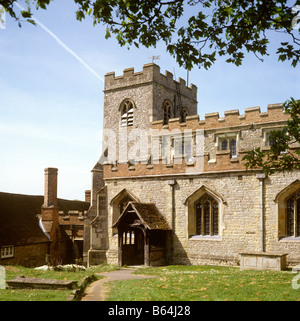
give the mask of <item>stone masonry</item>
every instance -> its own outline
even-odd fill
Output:
[[[266,112],[261,112],[259,107],[247,108],[243,115],[237,110],[226,111],[221,119],[218,113],[205,114],[205,120],[200,120],[197,114],[197,86],[186,87],[184,80],[175,81],[171,73],[161,74],[158,66],[154,64],[144,65],[143,71],[136,74],[132,68],[124,70],[123,76],[116,77],[114,73],[106,74],[104,94],[104,126],[103,155],[95,168],[97,172],[93,177],[92,204],[86,220],[84,253],[87,263],[91,265],[104,262],[118,263],[118,253],[120,246],[118,242],[118,231],[112,228],[128,202],[154,203],[156,207],[173,228],[171,241],[167,242],[168,251],[172,253],[171,264],[224,264],[235,265],[240,263],[240,253],[262,252],[287,254],[287,263],[292,264],[300,263],[300,235],[287,236],[287,199],[300,190],[300,171],[277,173],[268,177],[263,176],[260,170],[246,170],[242,160],[246,153],[256,147],[264,149],[270,148],[268,137],[270,131],[282,128],[289,118],[283,111],[283,104],[269,104]],[[122,102],[127,99],[133,102],[133,126],[120,127]],[[165,125],[164,120],[164,101],[169,101],[172,106],[172,114]],[[184,107],[188,111],[188,115],[184,120],[179,116]],[[131,136],[134,130],[140,130],[136,136]],[[292,145],[291,150],[299,148],[299,145]],[[172,189],[170,185],[171,180],[176,184]]]

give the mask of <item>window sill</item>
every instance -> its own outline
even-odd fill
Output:
[[[285,237],[280,237],[279,240],[281,242],[300,242],[300,236],[295,237],[293,236],[283,236]]]
[[[190,235],[189,238],[189,240],[202,240],[217,241],[221,241],[222,239],[220,235],[211,236],[207,235],[206,236],[198,235]]]

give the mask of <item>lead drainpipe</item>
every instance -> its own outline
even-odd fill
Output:
[[[175,223],[175,213],[174,194],[176,181],[175,180],[171,180],[167,182],[170,187],[171,195],[171,251],[169,260],[169,264],[172,264],[173,262],[174,244]]]
[[[264,180],[266,177],[266,175],[264,174],[258,174],[257,173],[256,178],[259,179],[260,185],[260,223],[261,241],[261,247],[260,251],[263,252],[264,252]]]
[[[99,215],[99,196],[97,193],[96,200],[96,216],[95,218],[91,220],[90,225],[90,249],[88,250],[87,267],[90,267],[90,251],[94,250],[93,249],[93,229],[92,224],[98,219]]]

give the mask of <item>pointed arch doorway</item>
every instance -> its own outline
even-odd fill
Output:
[[[154,204],[149,204],[133,202],[129,202],[122,214],[112,228],[117,228],[118,232],[118,260],[119,266],[128,265],[165,265],[167,261],[168,250],[167,245],[171,230],[167,222],[157,209]]]

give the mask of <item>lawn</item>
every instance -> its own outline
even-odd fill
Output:
[[[40,278],[48,279],[67,280],[72,280],[80,282],[86,277],[98,273],[114,270],[118,267],[115,266],[105,265],[90,268],[85,271],[78,271],[74,272],[68,271],[56,271],[50,270],[46,271],[36,270],[32,268],[28,268],[17,266],[5,266],[5,272],[6,280],[12,279],[18,276],[22,276]],[[73,290],[61,290],[23,289],[0,289],[0,301],[66,301],[71,294]],[[96,278],[100,278],[99,276]]]
[[[296,301],[300,300],[300,289],[293,289],[292,282],[297,275],[290,270],[278,272],[264,271],[242,271],[237,267],[205,266],[166,266],[168,267],[150,268],[140,268],[134,273],[154,276],[156,278],[135,280],[117,281],[109,283],[110,291],[107,301]],[[104,265],[91,268],[84,271],[77,272],[57,271],[39,271],[32,269],[21,267],[15,267],[11,266],[5,267],[6,273],[6,280],[22,275],[31,277],[81,281],[85,277],[90,275],[117,269],[117,266]],[[0,301],[66,301],[73,290],[30,290],[6,289],[0,291]]]
[[[144,268],[140,269],[135,273],[153,275],[157,278],[138,280],[130,280],[113,282],[108,300],[115,301],[296,301],[300,300],[300,289],[297,290],[292,287],[292,280],[298,274],[293,274],[291,270],[278,272],[268,271],[242,271],[237,267],[203,266],[170,266],[158,268]]]

